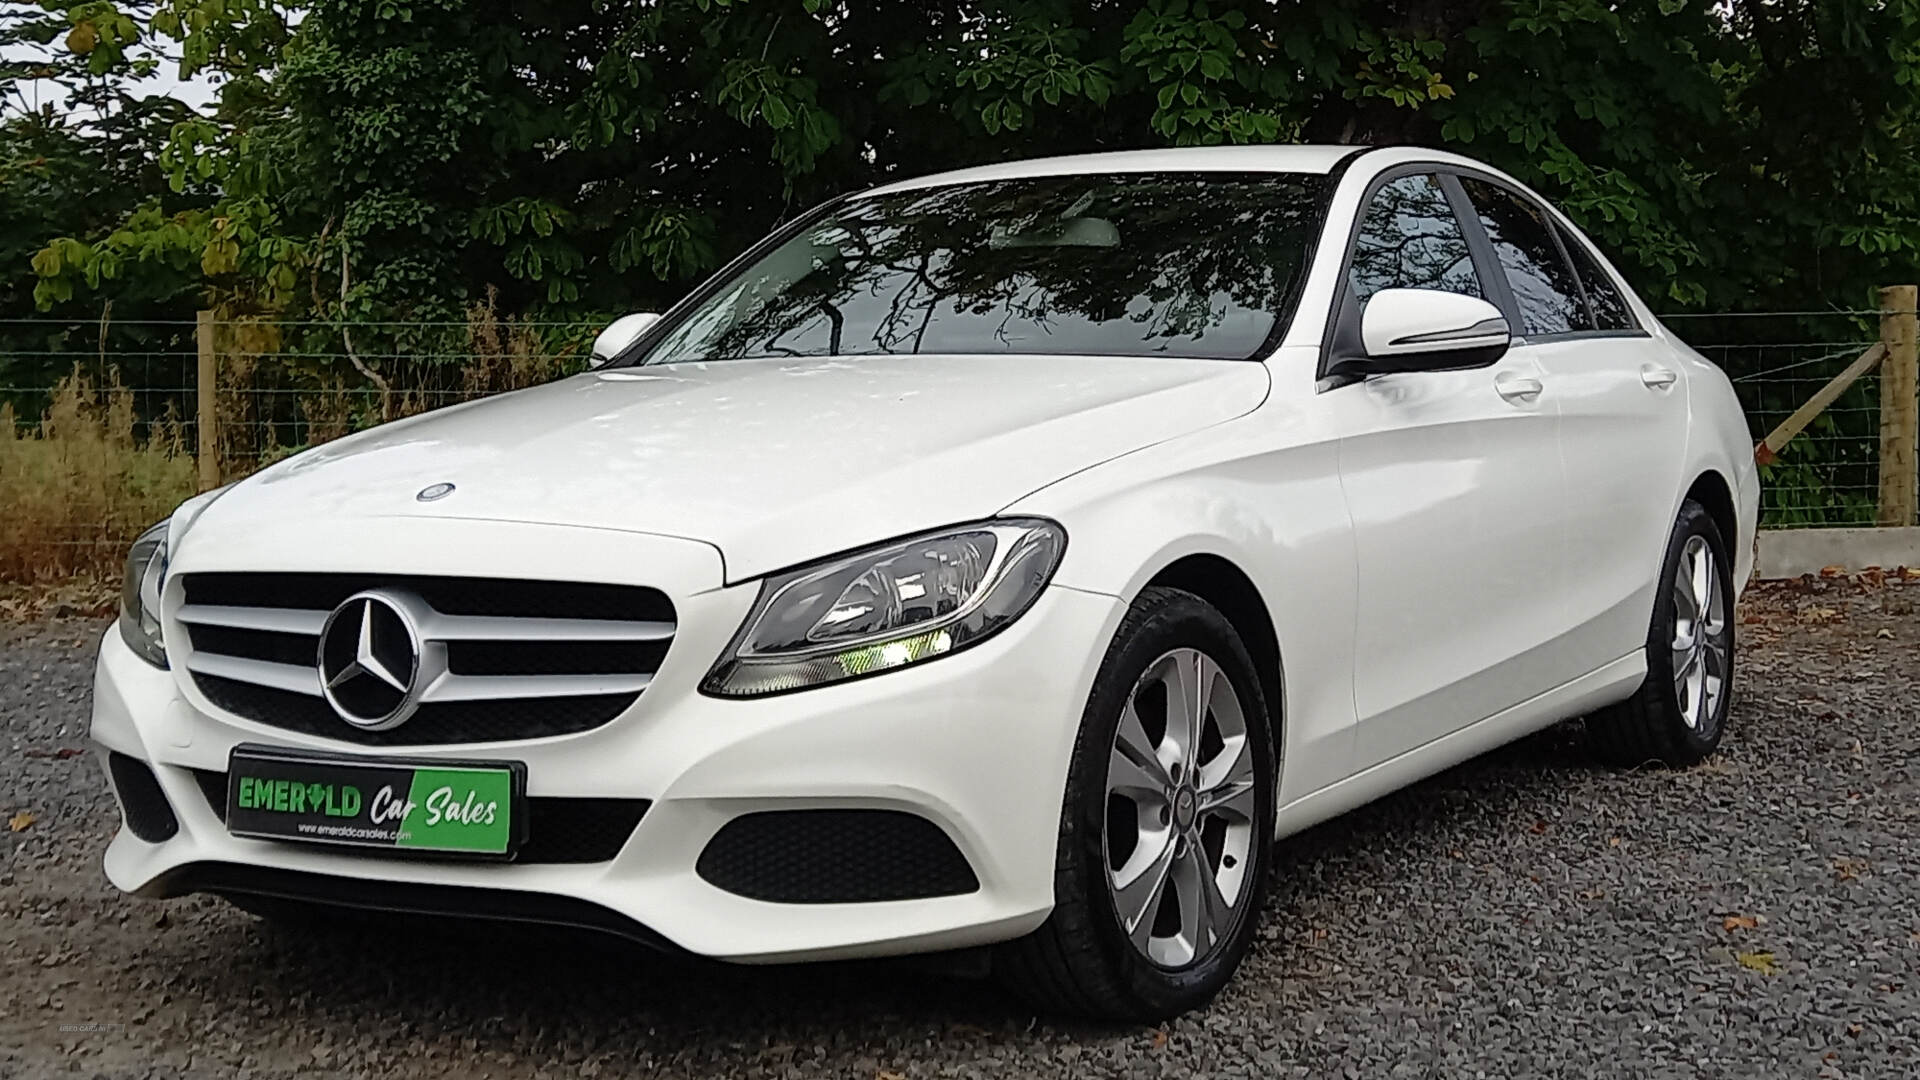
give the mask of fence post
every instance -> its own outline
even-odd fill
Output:
[[[220,479],[217,407],[216,401],[217,365],[215,311],[202,309],[196,316],[197,364],[197,395],[196,414],[198,486],[202,492],[219,486]]]
[[[1920,289],[1910,285],[1881,288],[1881,338],[1888,352],[1881,366],[1880,401],[1879,526],[1908,526],[1914,524],[1916,515],[1916,442],[1920,437],[1920,374],[1916,354],[1916,303],[1920,301]]]

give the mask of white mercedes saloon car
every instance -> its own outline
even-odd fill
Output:
[[[663,315],[628,315],[602,333],[588,372],[383,426],[312,449],[186,503],[132,546],[121,615],[100,651],[91,733],[125,819],[104,857],[113,884],[145,897],[211,892],[270,919],[345,907],[582,925],[705,957],[758,963],[957,950],[1041,1009],[1111,1018],[1159,1018],[1208,1002],[1254,940],[1274,841],[1544,726],[1581,716],[1606,759],[1685,766],[1710,755],[1725,734],[1734,663],[1734,600],[1749,575],[1759,492],[1747,427],[1727,377],[1670,334],[1570,220],[1515,180],[1465,158],[1421,149],[1297,146],[1130,152],[999,164],[889,184],[830,202],[783,226]]]

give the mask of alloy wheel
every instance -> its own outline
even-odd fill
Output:
[[[1251,851],[1257,802],[1254,752],[1241,699],[1218,664],[1197,649],[1170,650],[1149,666],[1127,697],[1110,752],[1106,784],[1107,810],[1104,840],[1109,891],[1123,928],[1135,949],[1156,965],[1176,970],[1199,962],[1227,935],[1238,907],[1250,893]]]
[[[1695,535],[1687,539],[1677,563],[1672,584],[1673,618],[1671,653],[1676,706],[1684,723],[1694,731],[1703,731],[1719,714],[1721,700],[1728,683],[1729,652],[1726,590],[1711,546],[1703,536]]]

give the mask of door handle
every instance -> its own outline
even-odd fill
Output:
[[[1495,377],[1494,384],[1497,392],[1509,402],[1522,403],[1529,403],[1539,397],[1543,390],[1543,384],[1539,379],[1503,373]]]
[[[1653,364],[1647,364],[1642,366],[1640,374],[1642,382],[1649,388],[1665,390],[1677,381],[1677,373],[1670,369]]]

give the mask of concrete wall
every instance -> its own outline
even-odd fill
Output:
[[[1824,567],[1839,566],[1854,572],[1874,565],[1889,570],[1900,566],[1920,568],[1920,527],[1889,527],[1885,528],[1822,528],[1761,530],[1757,543],[1756,576],[1760,578],[1791,578],[1806,574],[1818,574]]]

